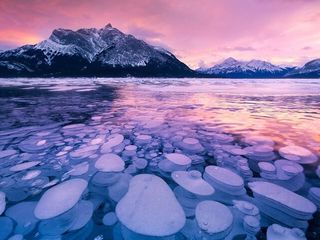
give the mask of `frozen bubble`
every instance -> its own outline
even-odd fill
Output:
[[[7,239],[10,240],[24,240],[24,238],[22,234],[16,234],[14,235]]]
[[[267,228],[267,239],[270,240],[278,240],[282,239],[291,240],[307,240],[307,239],[303,231],[297,228],[290,229],[277,224],[273,224]]]
[[[231,231],[233,220],[233,216],[230,210],[224,205],[218,202],[214,201],[201,201],[197,206],[195,211],[195,215],[197,223],[200,228],[203,232],[207,234],[213,239],[222,239],[227,236],[227,234]]]
[[[37,203],[38,202],[22,202],[12,206],[6,210],[5,214],[16,222],[16,224],[14,232],[17,234],[21,234],[26,235],[32,232],[39,220],[34,216],[34,210]]]
[[[261,172],[268,173],[276,173],[276,168],[272,163],[268,162],[259,162],[258,165],[260,169]]]
[[[72,166],[72,170],[70,170],[70,171],[65,174],[67,174],[71,176],[79,176],[84,174],[88,172],[89,168],[89,163],[87,162],[82,162],[82,163]]]
[[[269,145],[273,146],[275,144],[272,138],[266,136],[262,136],[256,135],[258,136],[248,136],[244,138],[244,142],[250,145]]]
[[[253,204],[249,202],[240,200],[233,200],[233,206],[239,211],[243,214],[246,215],[254,216],[259,217],[259,209]]]
[[[41,220],[38,226],[38,229],[41,234],[45,236],[58,236],[64,233],[70,229],[74,223],[76,216],[77,218],[76,208],[72,208],[67,211],[59,215],[52,218]]]
[[[194,194],[201,196],[207,196],[211,195],[215,192],[212,186],[202,179],[202,175],[201,172],[194,170],[188,172],[184,171],[176,171],[172,172],[171,176],[174,181],[186,190]]]
[[[101,151],[102,153],[111,151],[112,148],[117,146],[122,143],[124,139],[123,135],[116,133],[111,135],[107,138],[107,139],[106,143],[103,144],[101,148]]]
[[[0,151],[0,159],[10,157],[16,154],[17,152],[18,151],[11,149],[6,150]]]
[[[181,230],[184,225],[186,220],[184,212],[168,185],[160,178],[154,175],[146,174],[141,174],[132,178],[127,194],[120,200],[116,207],[116,215],[121,223],[133,232],[149,236],[159,236],[157,237],[168,236],[174,234]]]
[[[214,188],[218,188],[219,190],[227,192],[231,194],[242,194],[244,189],[244,182],[242,178],[240,176],[228,169],[216,166],[208,166],[205,168],[204,179],[211,184]]]
[[[266,202],[272,202],[274,206],[283,211],[283,206],[287,210],[286,213],[291,213],[289,212],[305,215],[312,215],[316,210],[316,206],[312,202],[305,198],[285,188],[275,184],[267,182],[262,181],[250,182],[248,185],[253,192],[255,197],[257,197],[261,200],[262,199]]]
[[[159,162],[158,167],[163,171],[167,172],[171,172],[179,170],[186,170],[189,166],[190,168],[191,162],[192,160],[187,156],[183,154],[177,153],[168,153],[170,154],[165,154],[165,159]]]
[[[292,145],[290,146],[283,147],[279,149],[279,154],[283,157],[289,160],[296,161],[299,163],[304,164],[310,164],[314,163],[318,160],[317,156],[307,149],[299,146]]]
[[[110,199],[114,201],[114,202],[118,202],[127,192],[129,187],[129,183],[132,177],[131,175],[126,173],[122,173],[120,176],[119,180],[117,181],[112,185],[108,187],[108,191]]]
[[[41,174],[41,170],[30,170],[32,171],[28,171],[25,175],[22,176],[21,180],[25,180],[24,181],[33,179],[37,177]]]
[[[69,230],[70,231],[74,231],[80,229],[86,225],[90,220],[92,216],[93,212],[93,204],[89,201],[81,200],[75,207],[76,217],[75,217],[72,225]]]
[[[5,193],[0,191],[0,215],[3,213],[6,207],[6,195]]]
[[[146,135],[140,134],[142,135],[138,135],[136,138],[136,141],[141,144],[144,144],[149,142],[153,139],[152,138],[150,135]]]
[[[92,183],[97,186],[101,187],[105,187],[110,186],[117,182],[120,179],[121,175],[117,173],[109,172],[98,172],[93,176],[92,181]]]
[[[303,167],[300,165],[298,163],[287,160],[278,160],[274,162],[275,166],[277,169],[277,175],[278,179],[282,180],[286,180],[290,179],[295,176],[296,176],[301,173],[303,173]]]
[[[82,194],[87,187],[87,181],[80,179],[71,179],[53,187],[45,192],[42,196],[37,205],[34,212],[35,216],[39,219],[47,219],[52,218],[61,214],[67,211],[73,207],[79,200]]]
[[[25,152],[32,153],[36,153],[41,152],[51,147],[53,144],[45,140],[38,137],[34,137],[32,136],[23,141],[18,145],[21,150]]]
[[[122,158],[115,154],[109,153],[111,154],[105,154],[103,155],[96,161],[95,166],[99,171],[106,172],[120,172],[124,170],[125,163],[124,162]]]
[[[106,214],[105,214],[103,218],[103,224],[107,226],[112,226],[117,223],[118,220],[116,214],[114,212],[110,212]]]
[[[194,138],[185,138],[183,139],[183,143],[184,143],[188,145],[194,145],[199,144],[199,140]]]
[[[13,222],[10,218],[6,217],[0,217],[0,240],[7,240],[10,235],[12,231],[14,226]]]
[[[138,169],[145,169],[147,167],[148,163],[148,161],[142,158],[137,158],[133,160],[133,162],[134,166]]]
[[[168,160],[173,163],[177,165],[188,166],[191,164],[191,159],[185,155],[177,153],[169,153],[171,154],[167,154],[166,153],[165,158]]]
[[[320,188],[318,187],[312,187],[309,189],[308,196],[308,197],[311,201],[317,205],[319,211],[320,209]]]

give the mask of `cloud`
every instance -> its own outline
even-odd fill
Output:
[[[313,48],[309,46],[306,46],[301,49],[303,50],[311,50]]]
[[[221,48],[225,51],[237,51],[241,52],[250,51],[255,51],[256,49],[252,47],[248,47],[242,46],[244,47],[240,46],[237,46],[233,47],[227,47]]]
[[[38,0],[0,0],[0,41],[21,44],[33,43],[48,37],[54,28],[64,28],[77,29],[83,27],[102,27],[109,22],[115,27],[124,32],[132,34],[152,44],[161,46],[171,51],[191,67],[196,67],[201,60],[206,63],[215,62],[230,56],[240,59],[262,58],[277,63],[286,63],[290,61],[299,61],[306,53],[305,46],[309,46],[314,50],[308,52],[309,58],[319,57],[320,47],[320,35],[319,31],[320,21],[320,1],[316,0],[240,0],[201,0],[197,1],[189,0],[141,0],[137,1],[131,0],[89,0],[52,0],[48,1]],[[16,33],[8,36],[7,32]]]

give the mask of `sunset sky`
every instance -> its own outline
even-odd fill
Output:
[[[154,45],[159,45],[166,48],[172,52],[181,60],[193,68],[200,66],[209,66],[231,56],[240,60],[261,59],[270,61],[277,64],[301,65],[307,61],[320,57],[320,0],[192,0],[125,0],[12,0],[0,0],[0,49],[4,50],[26,44],[33,44],[49,37],[54,28],[69,28],[74,30],[84,27],[93,27],[100,28],[109,23],[123,32],[132,34]]]

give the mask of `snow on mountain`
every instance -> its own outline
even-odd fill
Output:
[[[243,61],[239,61],[235,59],[230,57],[225,60],[221,63],[214,66],[206,69],[203,68],[196,70],[202,73],[219,76],[226,77],[261,77],[265,75],[269,77],[273,75],[278,76],[287,71],[287,68],[277,66],[265,61],[259,60]]]
[[[7,51],[0,53],[0,76],[4,71],[4,75],[17,75],[21,75],[31,73],[35,75],[57,75],[61,76],[66,75],[95,75],[118,76],[135,75],[150,76],[154,75],[165,76],[186,76],[194,73],[171,53],[161,48],[152,46],[130,35],[125,34],[109,24],[100,29],[93,28],[85,29],[80,29],[76,31],[65,29],[58,29],[54,30],[49,38],[35,45],[28,45],[12,50]]]
[[[315,59],[306,63],[304,66],[297,68],[291,71],[285,75],[285,77],[302,78],[319,78],[320,76],[320,57],[319,59]]]

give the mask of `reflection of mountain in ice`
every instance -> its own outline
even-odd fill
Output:
[[[103,79],[37,79],[14,79],[3,81],[0,91],[0,233],[0,239],[83,239],[166,239],[237,239],[241,236],[248,239],[319,239],[320,201],[319,132],[319,84],[308,80],[285,80],[278,82],[267,80],[232,80],[227,84],[219,80],[201,80]]]

